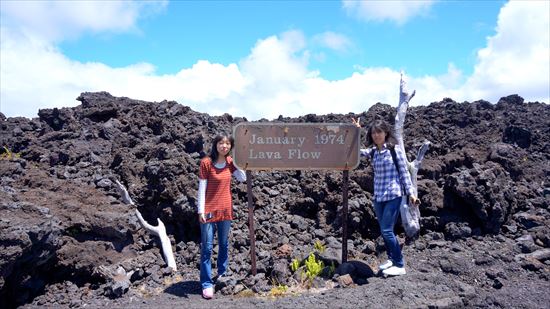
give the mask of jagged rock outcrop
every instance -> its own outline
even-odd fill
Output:
[[[0,114],[0,152],[0,291],[1,305],[12,306],[33,301],[37,304],[69,304],[70,300],[54,296],[64,293],[82,301],[87,298],[120,296],[120,289],[113,289],[101,268],[120,269],[136,289],[146,282],[150,293],[171,277],[155,239],[141,229],[132,209],[123,203],[116,187],[117,180],[124,184],[144,218],[152,223],[161,218],[175,247],[176,263],[183,273],[198,273],[199,229],[195,211],[199,160],[209,148],[212,138],[219,132],[231,132],[232,126],[247,119],[229,115],[209,116],[172,101],[153,103],[99,93],[82,93],[78,99],[82,104],[73,108],[39,110],[38,119],[6,118]],[[409,108],[404,129],[405,148],[411,151],[408,158],[414,159],[413,151],[428,137],[432,144],[418,175],[418,189],[422,204],[421,236],[415,243],[415,253],[428,256],[431,248],[451,247],[451,241],[461,240],[454,248],[454,255],[433,266],[450,273],[471,273],[462,266],[471,256],[464,251],[476,239],[501,237],[504,252],[493,260],[519,255],[517,261],[524,271],[536,273],[539,280],[548,280],[548,255],[543,254],[550,246],[550,189],[548,185],[550,170],[550,107],[542,103],[525,103],[521,97],[512,94],[495,104],[484,101],[458,103],[448,99],[425,106]],[[249,278],[249,240],[246,219],[246,186],[238,183],[233,189],[236,218],[232,230],[232,257],[230,266],[235,284],[222,287],[225,294],[237,293],[251,282],[260,291],[270,288],[270,275],[283,281],[284,265],[294,258],[305,259],[316,240],[327,247],[324,259],[338,262],[341,248],[341,173],[334,171],[276,171],[253,173],[258,277]],[[349,259],[371,260],[381,251],[377,224],[372,207],[372,170],[365,161],[349,175]],[[366,124],[379,116],[393,123],[396,108],[379,103],[361,114],[306,115],[298,118],[278,117],[277,122],[349,122],[360,115]],[[292,248],[290,254],[276,255],[277,250],[286,245]],[[493,276],[490,283],[497,285],[507,279]],[[365,283],[367,279],[356,276],[353,280]]]

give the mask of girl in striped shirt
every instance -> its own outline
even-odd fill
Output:
[[[229,154],[234,145],[233,137],[218,135],[213,139],[210,155],[201,160],[199,174],[198,209],[198,214],[201,231],[200,281],[203,291],[202,295],[206,299],[213,298],[214,290],[212,275],[211,258],[214,235],[217,229],[219,249],[217,263],[218,279],[226,274],[228,263],[228,241],[230,228],[233,215],[231,192],[231,177],[233,176],[240,181],[246,181],[246,175],[243,171],[236,168]]]

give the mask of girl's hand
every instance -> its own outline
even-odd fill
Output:
[[[360,124],[360,117],[359,117],[356,119],[355,119],[352,117],[351,119],[353,124],[359,128],[361,127]]]
[[[202,223],[206,223],[206,218],[204,213],[199,213],[199,222]]]
[[[419,206],[421,202],[416,196],[411,195],[410,197],[409,195],[409,201],[411,205]]]

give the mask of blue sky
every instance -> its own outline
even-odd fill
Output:
[[[437,3],[421,16],[401,26],[394,21],[367,23],[349,16],[338,1],[181,1],[168,4],[163,12],[140,23],[140,31],[121,35],[86,35],[84,39],[63,42],[60,47],[64,54],[71,58],[82,62],[99,61],[114,67],[125,66],[140,62],[154,63],[157,74],[173,74],[185,67],[190,67],[200,59],[227,65],[237,62],[250,51],[258,39],[287,31],[300,29],[311,43],[311,51],[325,56],[312,59],[309,67],[320,71],[323,77],[332,80],[344,78],[354,73],[356,65],[369,66],[388,66],[396,70],[405,69],[410,74],[444,74],[447,70],[447,63],[452,62],[464,69],[464,73],[471,73],[475,62],[475,50],[484,45],[486,37],[492,35],[499,11],[505,1],[447,2]],[[331,49],[316,40],[316,36],[324,32],[338,33],[348,38],[349,44],[339,49]],[[408,48],[396,47],[398,41]]]
[[[423,105],[449,97],[457,101],[484,99],[496,103],[500,97],[516,93],[531,101],[549,102],[550,90],[550,2],[541,0],[513,1],[183,1],[2,1],[0,5],[1,21],[0,111],[7,116],[35,117],[39,108],[66,107],[79,105],[75,99],[82,91],[107,91],[114,95],[150,101],[175,100],[196,110],[216,115],[226,112],[251,120],[308,114],[361,112],[378,102],[396,105],[398,97],[399,73],[403,71],[410,87],[418,92],[411,105]]]

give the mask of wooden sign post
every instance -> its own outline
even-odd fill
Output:
[[[255,242],[254,219],[253,215],[254,209],[253,199],[252,186],[252,174],[250,170],[246,171],[247,182],[247,186],[248,208],[248,218],[249,232],[251,252],[251,262],[252,274],[256,276],[256,265]]]
[[[256,264],[254,222],[253,214],[254,210],[252,190],[252,170],[343,170],[342,249],[342,262],[347,262],[347,240],[348,186],[349,170],[356,168],[359,163],[359,146],[360,132],[354,124],[333,123],[252,123],[240,123],[233,128],[233,136],[235,140],[233,155],[234,164],[247,172],[248,213],[250,241],[251,246],[250,250],[252,274],[256,275]]]

